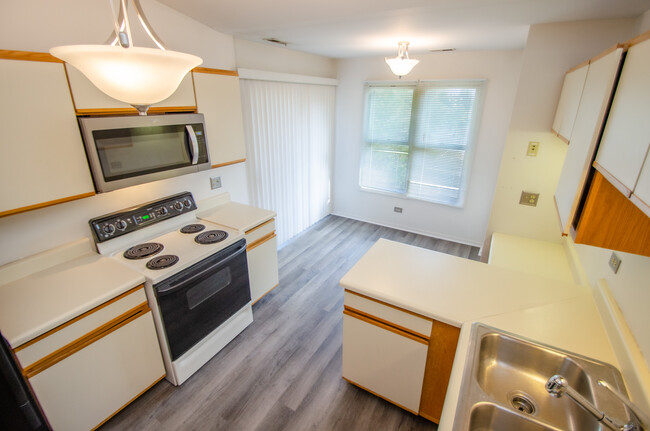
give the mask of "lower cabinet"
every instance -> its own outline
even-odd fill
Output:
[[[345,291],[343,326],[343,365],[342,374],[344,379],[404,409],[438,423],[440,418],[458,340],[460,329],[362,295]]]
[[[249,279],[251,294],[251,299],[253,303],[257,301],[267,293],[278,285],[279,281],[278,269],[277,246],[277,238],[275,232],[275,220],[272,219],[246,232]]]
[[[151,312],[147,304],[142,285],[141,286],[101,306],[15,349],[16,356],[31,387],[45,415],[53,430],[89,430],[99,426],[165,376],[165,372]]]

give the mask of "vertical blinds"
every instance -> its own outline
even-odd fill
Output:
[[[361,165],[360,185],[368,189],[401,194],[417,199],[457,206],[462,206],[469,165],[469,156],[473,147],[482,103],[484,80],[468,81],[437,81],[405,84],[391,87],[385,85],[369,84],[366,89],[365,141]]]
[[[279,245],[283,243],[331,212],[330,187],[334,123],[335,87],[331,86],[242,79],[241,83],[245,136],[247,151],[247,173],[252,204],[277,211],[276,228]]]

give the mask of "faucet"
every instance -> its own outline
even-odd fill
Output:
[[[566,395],[591,414],[600,422],[613,431],[632,431],[641,429],[633,420],[625,424],[623,424],[615,419],[610,417],[585,398],[570,386],[565,378],[560,375],[554,375],[546,382],[545,387],[551,396],[558,398],[564,395]],[[647,430],[648,422],[645,421],[645,415],[635,406],[621,394],[603,380],[599,380],[598,383],[610,391],[631,410],[634,414],[642,423],[643,429]]]

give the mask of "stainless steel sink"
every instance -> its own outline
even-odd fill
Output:
[[[606,429],[590,413],[568,397],[555,398],[544,387],[549,378],[558,374],[563,376],[571,387],[596,407],[623,422],[629,421],[632,417],[627,407],[598,385],[598,380],[602,379],[621,392],[626,393],[621,375],[617,369],[610,365],[596,360],[541,344],[482,324],[473,324],[471,339],[461,385],[461,395],[454,422],[454,429],[465,430],[596,430]]]

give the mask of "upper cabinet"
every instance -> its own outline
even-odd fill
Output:
[[[67,64],[65,65],[70,85],[70,89],[73,99],[77,115],[91,115],[111,113],[137,113],[136,109],[130,105],[112,98],[101,91],[89,80],[80,72],[74,67]],[[189,72],[182,81],[177,90],[168,98],[151,106],[149,112],[163,111],[167,112],[178,111],[196,111],[196,104],[191,74]]]
[[[555,195],[555,200],[563,229],[563,233],[568,234],[571,229],[591,166],[614,87],[623,52],[622,46],[617,46],[600,56],[591,60],[587,66],[583,67],[587,73],[572,130],[569,145]]]
[[[0,115],[3,120],[3,126],[0,130],[0,141],[2,145],[0,160],[0,181],[3,185],[0,192],[0,217],[37,208],[94,195],[94,189],[69,91],[63,63],[48,54],[0,51],[0,91],[2,98],[0,105]]]
[[[206,134],[212,167],[217,167],[245,161],[246,155],[243,126],[242,108],[238,74],[234,72],[203,68],[196,68],[193,73],[198,112],[204,114],[206,126]]]
[[[586,78],[588,69],[588,62],[570,70],[566,73],[558,105],[552,127],[552,131],[567,142],[570,140]]]
[[[620,78],[595,163],[595,168],[602,173],[604,177],[625,195],[630,197],[633,193],[641,204],[641,209],[648,213],[650,182],[650,175],[646,173],[642,174],[650,145],[650,33],[645,36],[632,41],[621,72]]]

